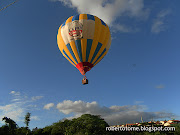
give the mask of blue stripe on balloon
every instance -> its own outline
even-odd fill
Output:
[[[91,64],[98,53],[100,49],[102,46],[102,45],[99,41],[98,44],[92,58],[90,62]]]
[[[78,62],[75,56],[69,43],[66,45],[70,53],[76,62],[78,63]]]
[[[105,26],[106,26],[105,22],[104,21],[100,19],[101,20],[101,24]]]
[[[93,15],[87,14],[87,19],[90,20],[94,20],[95,22],[95,19]]]
[[[106,51],[106,47],[97,59],[93,64],[95,64]]]
[[[76,42],[75,43],[79,57],[81,62],[83,62],[82,59],[82,55],[81,44],[81,40],[79,39],[74,41]]]
[[[77,20],[79,20],[79,15],[75,15],[74,17],[73,15],[72,21]]]
[[[63,52],[68,59],[74,64],[75,64],[70,58],[64,50],[63,48]]]
[[[87,39],[87,43],[86,54],[86,63],[88,60],[89,56],[92,44],[93,40],[91,39]]]

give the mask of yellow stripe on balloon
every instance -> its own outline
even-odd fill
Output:
[[[79,20],[85,19],[86,21],[87,19],[87,14],[80,14],[79,16]]]
[[[102,26],[100,19],[98,17],[94,16],[95,20],[95,27],[94,36],[93,40],[97,40],[98,41],[100,36],[101,30],[101,24]]]
[[[63,48],[63,44],[64,43],[62,39],[62,36],[61,36],[61,27],[63,26],[62,25],[59,27],[58,34],[57,34],[57,42],[59,49],[61,51],[62,54],[62,48]],[[62,42],[63,42],[63,43]],[[62,43],[62,44],[61,43]]]
[[[66,21],[66,24],[70,22],[72,22],[72,20],[73,16],[69,17]]]
[[[102,44],[106,46],[109,39],[110,31],[109,33],[109,28],[107,26],[105,29],[104,38],[102,40]]]
[[[83,62],[86,62],[86,51],[87,43],[87,39],[81,39],[81,43],[82,55]]]
[[[101,24],[101,29],[100,36],[98,40],[99,42],[103,44],[103,41],[105,37],[106,31],[107,30],[106,26],[105,26]]]
[[[75,43],[74,39],[73,41],[70,42],[70,45],[75,56],[79,64],[81,62],[79,57],[77,49]]]
[[[106,45],[106,47],[111,36],[110,31],[107,25],[107,34],[104,42]]]
[[[108,51],[111,45],[111,36],[110,34],[109,39],[106,47],[107,51]]]

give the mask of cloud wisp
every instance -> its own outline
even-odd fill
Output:
[[[154,19],[151,29],[151,32],[157,34],[161,32],[166,30],[167,28],[166,24],[165,23],[165,19],[171,12],[171,10],[169,9],[165,10],[163,10],[158,13],[156,17],[156,19]]]
[[[45,105],[44,105],[43,109],[49,110],[50,108],[54,107],[54,103],[49,103]]]
[[[40,99],[44,97],[42,96],[35,96],[31,98],[33,101],[39,100]]]
[[[117,106],[111,106],[109,107],[101,106],[96,102],[95,101],[91,102],[85,102],[80,100],[78,101],[65,100],[62,102],[57,104],[57,109],[60,110],[58,111],[67,115],[69,114],[73,114],[73,116],[71,117],[67,117],[70,119],[81,116],[82,114],[86,114],[101,115],[101,117],[105,119],[110,125],[114,125],[118,123],[119,124],[124,123],[139,122],[141,119],[142,116],[144,121],[148,121],[152,119],[169,118],[170,118],[175,115],[171,113],[161,112],[162,111],[156,112],[146,112],[144,111],[148,108],[146,106],[142,105],[135,105]]]

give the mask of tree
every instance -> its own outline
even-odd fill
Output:
[[[97,115],[85,114],[81,116],[82,117],[71,119],[73,120],[63,120],[53,124],[53,125],[50,126],[43,129],[44,130],[43,133],[54,135],[108,135],[113,134],[107,131],[106,132],[106,127],[110,126],[99,116]],[[45,131],[46,129],[46,133]],[[51,134],[50,132],[51,130]]]
[[[24,122],[26,125],[26,127],[29,127],[30,117],[31,113],[28,112],[25,116],[25,121]]]
[[[29,129],[29,125],[31,113],[28,112],[25,116],[25,117],[24,121],[25,119],[24,123],[26,124],[27,133],[25,134],[28,135]]]
[[[23,135],[27,134],[27,132],[30,132],[30,129],[28,129],[25,127],[21,127],[17,129],[16,130],[16,135]],[[27,130],[28,130],[29,131],[27,131]]]
[[[1,121],[5,121],[5,123],[9,130],[7,131],[11,134],[14,135],[15,134],[14,130],[15,131],[16,128],[17,130],[17,125],[15,121],[9,118],[5,117],[1,119],[3,120]],[[7,128],[6,127],[6,129],[7,129]]]
[[[95,135],[102,134],[100,135],[108,134],[106,130],[105,130],[109,125],[99,116],[97,115],[85,114],[81,116],[82,117],[72,119],[70,127],[69,125],[66,131],[69,133],[76,135],[80,134],[89,135]]]
[[[70,133],[68,133],[67,128],[71,125],[71,121],[66,119],[66,120],[63,121],[63,120],[53,124],[51,127],[51,134],[54,135],[66,135],[66,134],[70,135]],[[43,132],[45,132],[44,130]]]
[[[50,135],[53,127],[51,126],[45,126],[47,127],[43,128],[43,132],[41,132],[45,135]]]
[[[33,129],[32,134],[35,135],[51,135],[49,134],[43,134],[43,129],[39,128],[41,129],[35,128],[37,129]]]

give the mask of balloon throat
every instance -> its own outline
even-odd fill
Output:
[[[82,63],[78,63],[76,66],[76,67],[80,72],[83,76],[84,74],[85,76],[86,72],[90,71],[93,66],[94,65],[88,62],[80,62]]]

